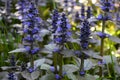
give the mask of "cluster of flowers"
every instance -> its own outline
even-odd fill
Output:
[[[55,32],[57,28],[57,23],[59,19],[60,16],[57,9],[56,8],[53,12],[52,19],[52,25],[51,32],[54,33],[55,33]]]
[[[71,25],[69,23],[68,19],[67,19],[65,14],[63,12],[60,19],[60,21],[58,21],[58,26],[56,30],[54,36],[55,34],[54,41],[54,42],[58,44],[59,45],[64,45],[64,43],[66,43],[68,39],[71,34],[70,31]]]
[[[81,9],[81,22],[80,35],[80,41],[82,49],[87,49],[88,47],[89,42],[90,30],[90,24],[88,20],[91,16],[91,10],[89,6],[87,10],[86,13],[87,11],[87,16],[85,16],[85,11],[84,4]]]
[[[101,9],[106,12],[109,12],[114,9],[114,7],[113,0],[100,0],[100,2],[102,5],[101,4]]]
[[[107,14],[105,15],[101,14],[96,18],[99,20],[105,20],[103,21],[111,20],[112,19],[112,15],[111,17],[110,12],[114,9],[114,5],[112,0],[102,0],[100,1],[101,5],[101,9]]]
[[[78,11],[76,12],[75,17],[75,22],[79,22],[78,23],[81,21],[85,21],[83,20],[87,19],[91,17],[91,8],[89,6],[88,8],[86,12],[87,12],[87,15],[85,17],[85,6],[83,5],[81,6],[81,10],[80,15]]]
[[[114,4],[112,3],[115,1],[111,0],[100,0],[101,6],[101,8],[100,6],[101,10],[105,13],[103,14],[99,14],[97,18],[99,20],[103,20],[101,21],[105,22],[109,20],[113,20],[113,18],[111,13],[114,8]],[[99,32],[97,35],[101,38],[106,38],[108,35],[102,32]]]
[[[70,25],[68,20],[65,14],[66,13],[63,13],[60,15],[57,10],[54,10],[52,18],[52,32],[54,36],[53,40],[54,42],[55,43],[59,45],[64,45],[64,43],[66,43],[69,38],[71,34],[70,29],[71,29],[71,25]]]
[[[41,20],[38,16],[38,11],[35,4],[33,4],[35,3],[31,1],[31,2],[27,0],[20,0],[19,4],[18,2],[19,7],[20,5],[19,10],[21,14],[20,18],[22,22],[23,26],[23,32],[25,35],[23,39],[23,43],[28,43],[27,45],[25,44],[25,47],[28,52],[28,53],[33,55],[37,53],[39,50],[39,48],[38,47],[34,47],[33,44],[35,44],[35,41],[41,41],[41,39],[39,35],[40,27]]]

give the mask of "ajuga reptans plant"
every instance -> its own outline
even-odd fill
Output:
[[[20,2],[18,3],[20,6],[19,11],[20,9],[21,14],[20,18],[22,22],[23,27],[23,31],[24,35],[23,42],[25,48],[28,53],[29,57],[30,55],[30,60],[31,64],[30,71],[31,73],[31,68],[34,68],[34,65],[33,60],[34,62],[33,56],[38,53],[38,52],[40,49],[38,46],[37,41],[41,41],[41,37],[40,37],[39,33],[41,26],[40,27],[41,20],[38,15],[38,11],[36,7],[36,6],[33,1],[24,0],[20,0]]]

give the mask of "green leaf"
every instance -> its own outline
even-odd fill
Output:
[[[80,67],[81,60],[79,59],[81,58],[76,57],[75,55],[74,57],[75,61],[78,67]]]
[[[67,49],[60,52],[65,55],[63,56],[65,57],[71,57],[75,56],[74,51],[72,50],[67,50]]]
[[[47,74],[41,77],[39,80],[55,80],[55,78],[54,74],[50,73],[52,74]]]
[[[84,70],[89,70],[97,64],[92,64],[94,63],[90,60],[92,59],[88,59],[84,60]],[[76,62],[78,66],[79,68],[81,64],[81,59],[79,58],[75,58]]]
[[[71,64],[65,64],[67,65],[63,65],[63,71],[67,73],[68,75],[68,73],[72,73],[78,71],[79,69],[80,68],[75,65]]]
[[[103,56],[103,62],[107,63],[105,64],[112,63],[112,60],[110,55],[106,55],[108,56]],[[113,62],[116,63],[117,63],[117,59],[113,54],[112,59],[113,57]]]
[[[34,61],[34,63],[35,67],[39,67],[40,66],[44,63],[45,63],[45,59],[46,60],[44,57],[43,59],[39,59]],[[28,65],[29,68],[30,66],[30,62],[26,65]]]
[[[29,80],[32,80],[31,75],[28,71],[25,71],[21,72],[21,75],[25,78]]]
[[[53,50],[57,48],[57,45],[53,43],[50,44],[46,45],[45,44],[45,49],[46,49],[52,52],[53,51],[55,51]]]
[[[39,70],[38,72],[37,70],[31,73],[30,74],[27,70],[22,72],[21,71],[21,75],[25,78],[29,80],[34,80],[38,78],[40,74]]]
[[[119,65],[115,65],[114,68],[118,75],[119,74],[120,76],[120,66]]]
[[[53,61],[51,59],[47,59],[46,58],[45,63],[48,64],[52,65]]]
[[[86,76],[86,80],[95,80],[97,79],[93,76],[88,74]]]
[[[50,65],[46,64],[42,64],[40,69],[45,70],[49,70],[50,69]]]
[[[47,36],[50,32],[50,31],[46,29],[42,29],[40,32],[40,34],[43,38],[46,34]]]
[[[113,41],[117,43],[120,43],[120,38],[113,36],[109,36],[108,38]]]
[[[1,67],[0,68],[3,70],[9,70],[18,68],[20,67],[14,66],[3,66]]]
[[[80,44],[80,40],[79,39],[75,39],[71,38],[67,40],[70,42]]]
[[[22,52],[26,52],[26,49],[24,48],[18,48],[20,49],[16,49],[9,52],[7,53],[15,53]]]
[[[92,22],[94,22],[99,21],[94,17],[92,17],[87,20],[91,23]]]
[[[86,59],[84,62],[84,70],[90,70],[94,65],[90,59]]]
[[[0,80],[5,80],[6,76],[7,74],[8,76],[8,72],[3,71],[5,72],[0,72]],[[7,80],[7,79],[6,78],[6,80]]]
[[[98,56],[99,53],[95,52],[92,50],[84,50],[83,53],[93,58],[99,59],[103,59],[102,58],[99,54]]]
[[[42,53],[52,54],[52,51],[51,51],[47,49],[44,48],[39,51]]]
[[[71,80],[78,80],[74,74],[73,73],[69,73],[68,75],[67,73],[67,77]]]
[[[40,72],[39,71],[35,71],[31,73],[31,78],[34,80],[38,78],[40,74]]]
[[[96,80],[96,78],[94,76],[87,74],[83,77],[84,76],[78,76],[78,80]]]

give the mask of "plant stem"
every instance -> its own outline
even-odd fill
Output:
[[[84,69],[84,54],[82,54],[81,60],[80,71],[83,71]]]
[[[53,53],[53,62],[55,69],[55,74],[57,74],[57,53]]]
[[[107,64],[108,76],[111,77],[110,68],[109,70],[109,65]]]
[[[30,63],[32,68],[34,68],[34,54],[33,56],[30,52]],[[33,48],[33,43],[32,41],[30,48],[31,46],[31,51]],[[33,39],[33,35],[29,35],[32,37]]]
[[[62,66],[63,54],[59,54],[59,61],[60,59],[59,64],[59,68],[60,66],[59,70],[59,74],[62,78]]]
[[[34,58],[32,54],[30,54],[30,63],[32,68],[34,68]]]
[[[100,56],[103,56],[104,50],[104,38],[101,38],[101,43],[100,52]],[[105,27],[105,20],[102,20],[102,33],[104,33]],[[102,72],[103,74],[102,67],[102,66],[100,66],[99,76],[102,77]],[[102,60],[99,61],[102,63]],[[105,16],[105,15],[104,14],[104,16]]]

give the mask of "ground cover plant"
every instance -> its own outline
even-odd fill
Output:
[[[120,23],[120,0],[0,0],[0,80],[120,80]]]

